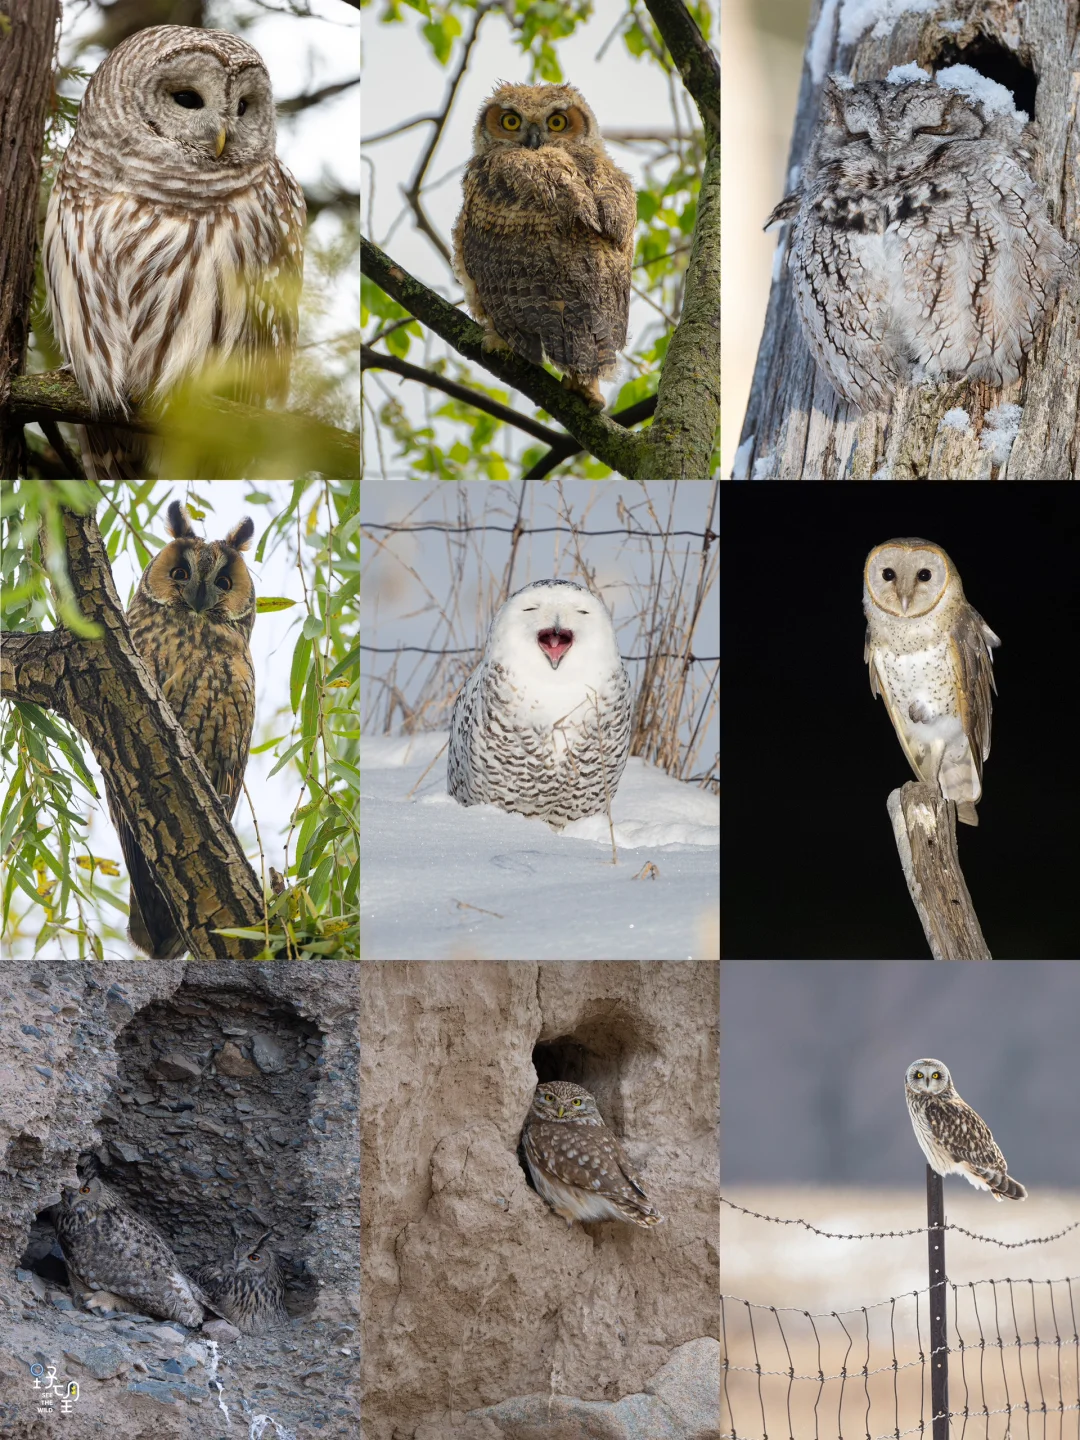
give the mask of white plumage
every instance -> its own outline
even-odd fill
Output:
[[[535,582],[511,596],[492,619],[483,658],[456,699],[451,721],[447,777],[447,791],[465,806],[491,802],[510,812],[540,817],[557,830],[576,819],[602,812],[619,784],[629,751],[632,705],[631,685],[621,660],[612,622],[601,601],[582,586],[562,579]]]

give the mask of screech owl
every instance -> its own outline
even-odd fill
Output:
[[[296,333],[306,210],[302,190],[276,156],[275,111],[269,75],[259,54],[247,42],[225,31],[171,25],[142,28],[117,46],[92,76],[49,201],[42,261],[55,336],[93,410],[126,408],[132,401],[156,400],[207,365],[221,366],[230,395],[250,403],[286,397]],[[132,431],[90,426],[85,437],[89,478],[141,478],[147,469],[144,447]]]
[[[863,410],[882,406],[899,385],[971,377],[1002,387],[1018,379],[1021,360],[1044,322],[1075,258],[1073,250],[1054,229],[1031,173],[1034,130],[1019,115],[949,87],[970,82],[969,67],[950,67],[934,81],[825,82],[817,131],[798,189],[779,204],[768,222],[795,217],[788,262],[804,335],[815,358],[839,394]]]
[[[196,1327],[204,1320],[204,1307],[214,1309],[201,1287],[183,1272],[170,1246],[155,1226],[130,1210],[113,1190],[97,1177],[64,1189],[57,1220],[57,1234],[67,1264],[74,1297],[85,1300],[88,1309],[111,1310],[123,1304],[142,1313]]]
[[[251,518],[245,518],[221,541],[205,542],[196,536],[184,507],[175,500],[168,506],[168,529],[173,537],[144,571],[126,616],[134,645],[150,669],[205,768],[230,820],[236,808],[247,762],[255,708],[255,683],[249,640],[255,617],[255,593],[243,554],[255,530]],[[119,834],[131,881],[129,931],[131,941],[157,959],[177,958],[186,948],[166,899],[155,883],[152,865],[140,849],[113,796],[107,791],[111,814]]]
[[[982,766],[990,751],[992,692],[996,693],[991,650],[1002,643],[966,599],[956,567],[943,549],[923,539],[893,539],[871,550],[864,565],[863,607],[868,621],[863,660],[868,663],[872,695],[882,696],[904,752],[919,780],[937,784],[945,797],[956,802],[959,820],[977,826],[976,803],[981,795]]]
[[[961,1174],[976,1188],[988,1191],[999,1202],[1004,1198],[1022,1200],[1027,1197],[1026,1188],[1008,1174],[1007,1164],[989,1128],[981,1118],[957,1093],[948,1068],[937,1059],[915,1060],[906,1071],[905,1091],[909,1113],[917,1140],[931,1168],[940,1175]]]
[[[464,202],[453,231],[454,271],[463,284],[469,310],[485,329],[484,348],[509,350],[538,366],[545,357],[564,374],[564,383],[598,409],[605,403],[597,382],[615,372],[618,351],[626,342],[637,201],[632,181],[608,157],[594,114],[580,92],[569,84],[500,85],[481,108],[474,131],[474,153],[463,178]]]
[[[193,1271],[193,1277],[224,1316],[244,1334],[261,1335],[280,1324],[289,1322],[284,1305],[285,1287],[275,1253],[262,1245],[271,1232],[267,1231],[256,1241],[242,1240],[236,1245],[229,1263],[204,1266]]]
[[[546,1082],[537,1086],[522,1132],[523,1147],[530,1174],[539,1194],[570,1227],[574,1221],[620,1220],[647,1228],[664,1222],[664,1217],[651,1205],[645,1190],[618,1137],[606,1127],[593,1096],[584,1088],[570,1082]]]

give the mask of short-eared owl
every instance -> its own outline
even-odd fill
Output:
[[[905,1086],[908,1109],[917,1140],[931,1168],[942,1176],[951,1173],[964,1175],[974,1187],[989,1191],[998,1202],[1003,1198],[1022,1200],[1028,1195],[1025,1187],[1009,1175],[1006,1162],[989,1128],[980,1117],[957,1093],[947,1066],[935,1058],[914,1061],[907,1069]]]

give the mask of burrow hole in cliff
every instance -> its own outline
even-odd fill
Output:
[[[287,1286],[286,1307],[293,1316],[306,1314],[314,1307],[315,1285],[305,1266],[306,1238],[317,1209],[302,1158],[310,1136],[309,1115],[318,1084],[323,1041],[319,1029],[285,1002],[238,990],[193,990],[182,986],[167,1000],[155,1001],[138,1012],[116,1037],[117,1079],[99,1117],[103,1144],[79,1157],[79,1174],[99,1174],[136,1212],[153,1222],[165,1235],[185,1269],[228,1255],[239,1238],[256,1239],[271,1229],[265,1244],[279,1255]],[[56,1280],[58,1249],[43,1252],[53,1211],[41,1214],[25,1261],[47,1279]]]
[[[619,1135],[624,1135],[623,1080],[633,1061],[634,1072],[640,1072],[642,1061],[653,1048],[640,1019],[622,1007],[612,1009],[606,1004],[593,1007],[579,1020],[572,1033],[538,1041],[533,1048],[532,1057],[538,1083],[559,1080],[581,1085],[593,1095],[607,1125]],[[518,1159],[530,1187],[535,1189],[525,1159],[523,1147],[519,1141]]]

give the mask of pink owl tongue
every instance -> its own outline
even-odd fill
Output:
[[[557,669],[561,660],[571,647],[573,643],[573,632],[556,628],[548,628],[538,632],[537,637],[538,643],[548,659],[553,669]]]

